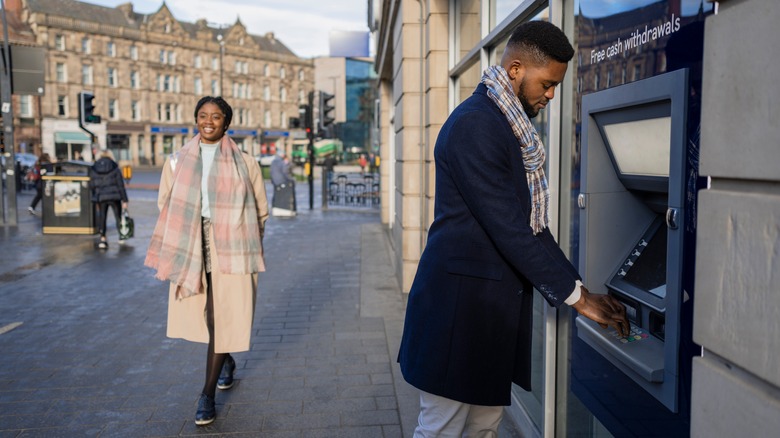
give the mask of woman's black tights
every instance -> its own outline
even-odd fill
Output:
[[[206,379],[202,392],[210,397],[215,398],[216,387],[225,359],[230,355],[226,353],[215,354],[214,342],[214,331],[215,333],[214,314],[213,291],[212,285],[211,273],[206,273],[207,283],[207,292],[206,319],[209,337],[206,372]]]

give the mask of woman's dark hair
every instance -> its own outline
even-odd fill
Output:
[[[506,46],[519,51],[530,57],[539,64],[546,64],[549,58],[559,62],[566,63],[571,60],[574,54],[574,50],[564,33],[557,27],[549,22],[541,21],[530,21],[519,25],[513,32]]]
[[[212,103],[218,106],[223,113],[225,117],[224,122],[224,127],[226,131],[231,123],[233,114],[232,107],[220,96],[215,97],[211,96],[205,96],[199,100],[195,107],[194,116],[196,123],[198,118],[198,113],[204,104],[208,103]]]

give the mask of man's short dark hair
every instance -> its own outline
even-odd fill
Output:
[[[574,54],[574,50],[564,33],[557,26],[545,21],[530,21],[521,24],[514,30],[507,44],[508,49],[515,50],[519,53],[531,57],[537,64],[544,65],[551,59],[563,63],[569,62],[572,58]]]

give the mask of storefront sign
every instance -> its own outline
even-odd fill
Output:
[[[183,127],[179,127],[157,126],[153,126],[149,129],[151,133],[158,133],[181,134],[189,134],[189,128]]]

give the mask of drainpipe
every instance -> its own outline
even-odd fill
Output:
[[[420,66],[420,97],[419,138],[420,160],[419,172],[420,196],[420,256],[425,245],[425,227],[427,224],[426,218],[425,185],[425,159],[427,158],[424,134],[424,120],[425,116],[424,105],[425,79],[424,74],[424,21],[425,17],[424,12],[424,0],[417,0],[419,4],[420,42],[419,58]]]

